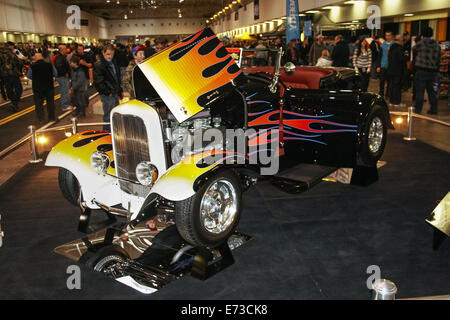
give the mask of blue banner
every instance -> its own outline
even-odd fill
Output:
[[[305,37],[311,37],[312,35],[312,24],[311,20],[306,20],[304,24],[304,33]]]
[[[288,44],[291,39],[300,39],[300,28],[299,17],[298,0],[286,0],[286,43]]]

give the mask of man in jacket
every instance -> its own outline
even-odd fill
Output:
[[[406,73],[406,67],[404,50],[402,40],[403,40],[401,34],[396,34],[394,42],[391,46],[388,55],[388,63],[387,74],[390,79],[390,97],[389,97],[391,105],[396,107],[400,106],[401,100],[402,85],[405,73]]]
[[[427,91],[430,103],[430,110],[426,113],[431,114],[437,114],[437,93],[434,89],[433,86],[439,76],[439,71],[441,55],[440,45],[432,38],[433,34],[433,28],[427,27],[423,34],[423,40],[419,41],[414,48],[415,54],[415,68],[416,72],[415,75],[416,97],[415,113],[421,113],[424,101],[424,93],[426,89]]]
[[[381,50],[378,56],[378,60],[376,64],[377,66],[377,72],[379,73],[380,83],[379,94],[384,97],[385,91],[385,86],[387,83],[387,96],[390,97],[390,79],[387,73],[388,63],[389,63],[388,58],[388,54],[389,50],[393,43],[393,35],[391,31],[385,31],[385,40],[381,46]]]
[[[316,36],[316,40],[311,47],[308,55],[309,65],[314,67],[317,63],[318,59],[322,56],[322,52],[326,49],[326,45],[323,41],[324,36],[320,34]]]
[[[336,67],[348,67],[350,54],[349,47],[345,43],[342,35],[337,35],[335,38],[335,42],[336,44],[332,52],[332,56],[331,58],[333,61],[333,66]]]
[[[28,71],[28,78],[32,79],[32,87],[38,120],[41,124],[45,121],[43,104],[45,99],[47,103],[47,114],[49,122],[55,121],[54,92],[53,78],[57,75],[56,69],[49,63],[44,61],[43,55],[37,52],[34,56],[34,62]]]
[[[57,75],[56,80],[59,84],[61,97],[61,108],[66,111],[69,107],[69,105],[70,73],[71,72],[69,63],[67,60],[67,46],[63,44],[58,47],[59,51],[55,59],[55,63],[54,64],[57,71]]]
[[[11,101],[13,111],[16,112],[19,110],[18,106],[23,90],[22,84],[20,78],[23,74],[22,70],[23,64],[15,53],[14,43],[8,41],[7,45],[9,49],[5,50],[4,54],[1,59],[0,64],[2,74],[5,85],[6,93],[8,97]]]
[[[110,122],[110,114],[112,109],[119,104],[119,99],[123,98],[121,83],[120,69],[114,61],[114,55],[115,51],[113,45],[107,45],[101,49],[100,62],[97,62],[94,67],[94,85],[100,96],[101,102],[102,100],[104,114],[103,119],[104,122]],[[104,126],[104,130],[110,130],[110,125]]]

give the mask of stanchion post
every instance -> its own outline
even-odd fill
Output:
[[[72,128],[73,134],[77,134],[77,119],[78,118],[74,117],[71,119],[72,123]]]
[[[404,140],[409,141],[415,141],[416,139],[417,138],[413,137],[413,117],[414,107],[409,107],[408,110],[408,122],[407,120],[408,126],[408,136],[403,138]]]
[[[397,288],[395,284],[391,281],[384,279],[377,279],[372,285],[372,300],[395,300],[395,296],[397,292]]]
[[[33,157],[33,159],[28,162],[34,164],[39,163],[43,161],[41,158],[38,158],[36,140],[36,130],[35,126],[31,125],[27,128],[29,128],[31,136],[30,138],[31,140],[31,146]]]

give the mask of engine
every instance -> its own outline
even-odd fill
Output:
[[[167,115],[167,120],[163,121],[163,125],[165,137],[166,149],[170,157],[172,164],[176,164],[189,154],[200,152],[206,148],[221,148],[223,144],[223,140],[203,141],[204,134],[206,130],[214,128],[220,130],[222,138],[224,136],[225,128],[221,124],[222,120],[220,116],[212,117],[208,110],[196,115],[195,117],[182,123],[178,123],[177,121],[169,111]]]

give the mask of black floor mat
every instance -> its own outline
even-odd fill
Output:
[[[450,240],[445,241],[439,251],[432,251],[433,229],[424,220],[449,189],[450,173],[450,155],[420,142],[406,143],[399,134],[390,134],[383,159],[388,164],[379,170],[379,181],[368,187],[361,187],[325,182],[300,195],[285,194],[269,184],[261,184],[250,189],[244,196],[244,210],[238,231],[252,236],[253,240],[234,252],[235,264],[204,282],[186,276],[149,297],[81,266],[82,290],[68,290],[66,286],[67,276],[66,269],[73,262],[52,252],[56,246],[81,237],[77,230],[79,210],[66,202],[57,187],[57,170],[40,165],[30,168],[17,183],[9,186],[0,196],[0,211],[3,217],[2,225],[6,234],[4,245],[0,250],[0,299],[239,299],[369,299],[370,293],[366,286],[368,265],[379,265],[381,276],[395,282],[398,287],[398,298],[449,294],[450,272]]]

